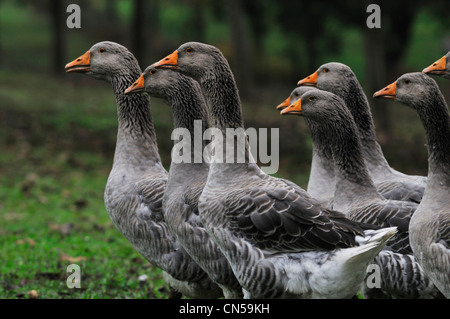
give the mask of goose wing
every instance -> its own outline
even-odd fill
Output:
[[[201,225],[202,224],[199,217],[199,213],[198,204],[199,198],[204,188],[206,181],[195,181],[189,186],[183,194],[183,200],[184,204],[188,206],[189,210],[188,219],[191,224]]]
[[[156,178],[144,179],[140,181],[136,184],[136,189],[140,199],[143,205],[147,208],[149,213],[146,217],[151,219],[157,221],[163,220],[162,205],[165,189],[167,182],[167,177],[160,178]]]
[[[409,224],[412,216],[416,209],[418,204],[410,202],[385,200],[385,201],[374,203],[372,204],[353,211],[349,214],[349,218],[355,221],[365,223],[376,225],[383,227],[397,227],[398,232],[388,241],[387,245],[393,252],[411,254],[412,252],[409,240]]]
[[[422,199],[424,192],[424,187],[420,185],[409,183],[402,182],[398,181],[384,181],[376,184],[377,189],[382,196],[387,199],[393,200],[408,201],[416,203],[420,203]]]
[[[286,251],[319,250],[332,250],[338,247],[348,247],[356,245],[355,235],[362,235],[362,229],[354,222],[347,219],[343,214],[325,209],[298,186],[288,181],[277,179],[277,183],[263,186],[242,188],[229,193],[226,199],[225,208],[230,230],[243,236],[264,251],[273,253]]]
[[[162,203],[167,182],[167,177],[163,176],[160,178],[155,178],[143,179],[136,184],[135,188],[139,196],[136,196],[136,202],[137,211],[134,227],[137,240],[142,240],[146,242],[145,249],[151,252],[150,256],[155,256],[155,263],[161,268],[178,280],[198,281],[206,277],[206,273],[195,263],[183,247],[176,241],[164,219]]]
[[[447,254],[450,254],[450,215],[446,212],[442,213],[440,213],[438,219],[438,233],[439,235],[436,241],[436,243],[442,245],[442,248],[447,250]]]

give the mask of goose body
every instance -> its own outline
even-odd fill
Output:
[[[151,65],[145,69],[140,78],[128,89],[128,93],[137,92],[147,92],[151,97],[162,98],[171,108],[173,113],[175,130],[180,129],[187,130],[189,136],[176,137],[175,142],[183,154],[173,152],[168,179],[163,201],[164,216],[168,226],[177,239],[194,260],[206,271],[211,279],[221,287],[226,298],[242,298],[242,289],[225,257],[206,231],[198,214],[198,201],[207,179],[209,169],[209,165],[203,157],[204,142],[196,148],[195,135],[199,133],[202,137],[204,132],[209,127],[207,111],[201,89],[196,81],[179,73],[170,70],[156,69]],[[181,161],[175,156],[180,156],[186,160]],[[200,124],[199,128],[195,128],[195,124]]]
[[[399,253],[396,255],[384,254],[384,258],[376,258],[375,262],[379,265],[382,271],[383,285],[382,290],[387,294],[395,297],[415,295],[425,297],[434,296],[437,291],[430,290],[430,283],[414,259],[409,242],[408,226],[411,218],[418,204],[410,202],[384,199],[378,192],[368,172],[362,153],[362,149],[356,126],[350,112],[345,106],[344,101],[329,91],[311,90],[301,95],[302,98],[281,112],[287,114],[291,113],[301,115],[315,122],[321,126],[322,131],[318,132],[314,127],[310,127],[312,135],[321,133],[325,136],[329,136],[329,140],[321,141],[331,150],[334,163],[335,185],[335,192],[332,208],[344,212],[351,220],[383,227],[397,227],[398,232],[387,244],[390,251]],[[387,280],[396,278],[392,274],[405,273],[402,283]],[[416,284],[422,280],[421,285]],[[405,279],[411,280],[408,283]]]
[[[149,96],[141,95],[128,96],[123,93],[141,73],[138,63],[133,55],[124,47],[114,42],[104,41],[94,45],[81,57],[66,65],[66,72],[81,72],[98,79],[111,83],[115,96],[118,115],[118,126],[117,141],[112,168],[105,188],[104,197],[106,209],[114,225],[142,256],[150,262],[163,270],[163,274],[169,285],[189,297],[202,298],[212,298],[220,296],[220,291],[203,270],[198,266],[170,232],[163,213],[162,205],[168,174],[161,162],[157,147],[156,136],[151,115]]]
[[[344,64],[332,62],[323,65],[314,73],[298,82],[299,85],[316,86],[317,88],[331,92],[342,98],[350,111],[355,121],[362,144],[363,157],[373,181],[379,191],[385,198],[419,203],[423,195],[426,183],[426,177],[411,175],[407,175],[396,170],[390,166],[384,156],[381,148],[376,139],[375,128],[371,114],[369,104],[360,84],[352,70]]]
[[[425,129],[429,156],[428,161],[428,176],[427,187],[423,198],[411,220],[409,228],[411,246],[415,256],[425,272],[446,298],[450,298],[450,117],[447,105],[435,81],[423,73],[409,73],[403,75],[390,85],[375,93],[373,97],[382,97],[394,99],[416,110]]]
[[[216,47],[191,41],[182,45],[173,53],[157,63],[157,67],[174,69],[193,78],[199,82],[207,103],[213,126],[224,133],[233,128],[239,142],[236,146],[233,139],[215,138],[212,142],[212,147],[215,151],[212,157],[207,181],[199,200],[199,214],[208,232],[226,257],[242,287],[246,298],[348,298],[354,295],[364,279],[367,265],[384,246],[386,242],[396,232],[395,228],[379,229],[364,229],[362,225],[348,219],[341,213],[325,209],[305,191],[290,181],[273,177],[266,174],[256,165],[251,157],[244,134],[241,105],[233,75],[226,59]],[[233,156],[221,163],[219,149],[234,150]],[[244,158],[245,162],[239,162],[237,158]]]
[[[352,243],[332,242],[331,238],[326,238],[307,232],[309,222],[316,219],[320,220],[323,214],[324,229],[328,229],[323,235],[327,237],[330,228],[340,228],[340,221],[347,222],[342,214],[319,209],[320,205],[299,188],[284,180],[272,181],[264,175],[250,177],[241,173],[240,177],[252,186],[236,189],[239,180],[231,180],[228,188],[220,188],[221,183],[212,183],[205,189],[200,198],[201,212],[210,233],[227,257],[244,289],[246,298],[349,298],[356,293],[365,277],[367,265],[386,242],[396,232],[393,228],[374,231],[367,230],[357,234],[350,235]],[[350,227],[342,237],[356,231],[357,227]],[[235,192],[227,192],[232,184]],[[311,216],[295,216],[301,212]],[[302,218],[312,218],[302,224]]]
[[[358,137],[358,132],[352,115],[339,98],[332,93],[304,86],[293,89],[289,99],[289,105],[285,102],[279,105],[277,109],[284,109],[284,114],[294,113],[292,108],[296,102],[301,103],[300,99],[304,93],[310,93],[315,99],[317,92],[317,97],[328,103],[322,102],[321,108],[302,110],[301,114],[304,118],[310,132],[314,151],[312,155],[321,158],[315,162],[326,163],[319,171],[326,173],[315,174],[316,168],[312,167],[310,177],[323,191],[310,194],[314,197],[322,198],[322,194],[326,192],[330,208],[344,213],[353,220],[383,227],[389,227],[394,226],[398,228],[398,232],[388,245],[396,252],[411,253],[408,236],[408,229],[409,221],[418,204],[411,202],[385,199],[379,192],[372,180],[363,157],[361,141]]]
[[[312,148],[312,156],[310,174],[306,190],[310,195],[326,207],[330,208],[333,202],[335,187],[334,163],[329,145],[325,140],[330,138],[329,137],[324,129],[314,121],[313,121],[305,117],[305,122],[309,130],[315,134],[311,134]],[[294,89],[291,93],[290,96],[277,106],[277,110],[281,110],[296,102],[303,94],[314,89],[313,87],[299,86]]]

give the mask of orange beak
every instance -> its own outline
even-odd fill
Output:
[[[315,72],[309,76],[299,81],[298,81],[297,85],[300,86],[300,85],[307,86],[317,86],[317,71]]]
[[[166,57],[162,59],[155,64],[154,63],[154,67],[158,67],[172,69],[176,70],[178,66],[177,64],[178,58],[178,53],[175,49],[175,51]]]
[[[75,72],[80,72],[84,73],[90,71],[90,52],[89,50],[76,59],[66,65],[65,68],[66,73]]]
[[[373,98],[382,97],[392,99],[396,99],[396,82],[394,82],[384,88],[374,93]]]
[[[422,72],[426,74],[435,75],[440,75],[445,74],[446,64],[446,56],[443,56],[442,58],[435,62],[431,65],[424,69]]]
[[[131,94],[144,92],[145,91],[144,78],[142,73],[141,75],[131,86],[126,89],[124,93],[127,94]]]
[[[290,104],[290,96],[286,99],[276,107],[276,110],[282,110],[289,106]]]
[[[300,115],[302,114],[301,105],[301,99],[300,99],[295,102],[295,103],[290,105],[281,111],[280,114],[285,115],[287,114],[292,115]]]

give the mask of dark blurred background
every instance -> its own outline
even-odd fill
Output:
[[[311,158],[310,136],[302,118],[281,116],[274,108],[288,96],[299,80],[311,74],[323,63],[335,61],[349,65],[361,82],[370,102],[377,129],[377,137],[391,166],[406,173],[427,175],[427,154],[424,131],[417,114],[412,110],[393,101],[373,100],[372,95],[404,73],[422,70],[450,50],[449,0],[412,1],[378,1],[381,11],[381,29],[369,29],[366,24],[368,1],[362,1],[208,0],[91,0],[0,0],[0,298],[167,298],[168,294],[160,271],[143,260],[112,224],[104,208],[103,192],[112,163],[117,131],[117,115],[114,96],[109,85],[80,74],[66,74],[63,66],[85,52],[96,42],[108,40],[123,44],[133,52],[143,68],[173,52],[180,44],[189,41],[201,41],[217,46],[229,60],[240,90],[246,127],[279,128],[280,166],[277,174],[306,187],[309,175]],[[158,99],[152,99],[152,110],[161,156],[165,167],[169,167],[173,121],[170,108]],[[79,264],[82,270],[82,289],[68,289],[66,266],[71,263]],[[81,7],[81,29],[69,29],[65,23],[69,15],[65,10],[73,2]],[[435,77],[448,102],[450,98],[450,81]],[[147,281],[139,280],[141,274],[149,275]]]
[[[274,107],[286,98],[299,80],[315,71],[323,63],[337,61],[349,65],[356,74],[369,98],[376,124],[378,137],[388,160],[395,168],[408,173],[426,174],[427,158],[423,128],[415,113],[398,103],[371,99],[373,92],[392,82],[403,73],[421,70],[441,57],[450,49],[450,21],[448,0],[437,1],[377,1],[381,9],[381,29],[369,29],[366,25],[368,1],[285,1],[194,0],[186,1],[167,0],[25,1],[0,0],[0,178],[10,187],[21,186],[32,175],[53,174],[58,178],[64,171],[75,170],[85,174],[91,170],[104,173],[105,179],[111,165],[117,128],[114,98],[108,85],[79,74],[64,74],[64,65],[88,50],[94,43],[104,40],[116,41],[126,46],[136,55],[142,68],[162,58],[186,41],[202,41],[219,47],[229,60],[237,81],[243,103],[246,127],[280,127],[280,167],[278,175],[293,179],[302,185],[307,183],[311,154],[311,146],[308,132],[301,118],[279,116]],[[161,154],[167,168],[170,160],[172,122],[170,109],[154,98],[153,109]],[[67,6],[73,2],[81,7],[81,29],[70,29],[66,26]],[[443,79],[436,79],[448,101],[450,84]]]

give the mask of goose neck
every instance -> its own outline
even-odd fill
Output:
[[[205,165],[205,159],[202,153],[208,142],[203,138],[205,130],[209,128],[208,114],[201,90],[198,84],[189,78],[181,79],[178,87],[171,87],[171,92],[166,95],[167,103],[171,106],[174,120],[174,130],[171,137],[174,141],[174,146],[172,156],[171,168],[176,170],[180,169],[187,170],[192,169],[196,164]]]
[[[330,125],[331,147],[334,161],[335,181],[335,205],[344,202],[348,204],[367,199],[374,199],[381,198],[370,176],[365,162],[363,156],[361,142],[358,136],[356,127],[349,114],[342,114],[339,119]]]
[[[199,80],[199,82],[205,97],[211,122],[211,130],[208,132],[212,142],[208,144],[208,152],[210,155],[210,174],[216,182],[210,182],[218,187],[223,187],[228,183],[236,183],[236,178],[242,180],[247,176],[254,176],[261,173],[261,171],[250,151],[248,139],[244,127],[241,103],[236,83],[230,68],[225,58],[217,55],[214,67],[209,72],[205,72]]]
[[[450,117],[447,105],[442,94],[439,92],[435,92],[436,94],[432,97],[422,100],[423,106],[416,108],[425,129],[427,145],[429,156],[428,160],[429,166],[428,180],[432,182],[435,180],[440,184],[444,183],[448,187],[450,187]]]
[[[370,171],[383,168],[387,169],[389,166],[383,154],[380,146],[377,140],[373,118],[370,110],[370,106],[366,96],[361,86],[357,80],[354,79],[349,81],[348,91],[344,93],[342,97],[344,100],[354,119],[360,136],[363,155]]]
[[[127,87],[133,83],[134,75],[116,77],[112,80],[112,84],[115,95],[118,117],[118,130],[115,154],[114,157],[114,167],[125,166],[130,170],[132,166],[140,171],[153,163],[159,163],[160,159],[157,147],[156,134],[152,119],[149,96],[142,94],[125,95],[124,92]]]
[[[244,128],[241,103],[238,92],[237,86],[232,73],[227,64],[223,63],[217,63],[217,67],[215,68],[213,73],[209,73],[200,79],[200,83],[208,105],[208,110],[210,114],[212,123],[211,125],[220,129],[223,131],[227,128],[231,128],[235,129],[240,128]]]
[[[314,152],[314,155],[318,156],[327,162],[333,162],[333,157],[330,146],[331,144],[329,135],[326,129],[318,123],[305,117],[305,122],[310,132],[311,136],[311,140]]]
[[[191,134],[198,133],[196,130],[197,129],[196,124],[200,120],[202,125],[200,134],[209,127],[209,123],[208,114],[206,108],[206,104],[204,101],[201,90],[197,83],[193,83],[193,81],[186,78],[184,84],[173,89],[166,97],[167,102],[172,108],[174,123],[174,128],[186,128]]]

